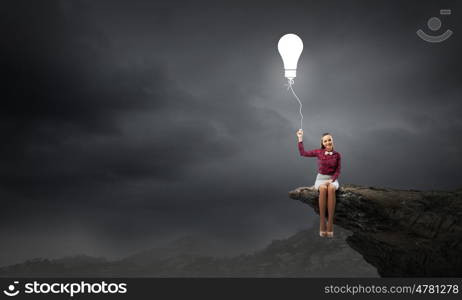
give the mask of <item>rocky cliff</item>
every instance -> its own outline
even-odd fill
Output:
[[[345,185],[337,193],[336,211],[334,223],[354,233],[345,240],[349,245],[363,256],[365,260],[377,268],[378,273],[384,277],[462,277],[462,190],[451,192],[430,192],[367,187],[352,185]],[[318,202],[318,192],[309,187],[301,187],[289,192],[289,197],[303,202],[312,207],[319,215]]]

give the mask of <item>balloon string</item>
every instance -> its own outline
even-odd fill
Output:
[[[300,106],[299,111],[301,117],[300,122],[300,129],[303,129],[302,123],[303,123],[302,105],[302,104],[299,98],[294,91],[292,87],[293,83],[294,85],[294,80],[292,79],[288,79],[288,85],[287,83],[288,89],[287,87],[288,91],[290,89],[292,93],[299,103]]]

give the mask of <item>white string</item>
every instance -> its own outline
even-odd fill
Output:
[[[292,79],[288,79],[288,85],[287,83],[288,89],[288,90],[290,89],[292,93],[299,103],[300,106],[299,111],[301,117],[300,122],[300,129],[303,129],[302,123],[303,123],[302,105],[302,104],[300,100],[294,91],[292,87],[293,83],[294,85],[294,80]]]

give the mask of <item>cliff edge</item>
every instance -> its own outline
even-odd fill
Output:
[[[333,223],[354,233],[346,239],[347,243],[364,257],[366,261],[376,267],[381,277],[462,277],[462,190],[451,192],[437,191],[400,190],[385,188],[378,188],[353,185],[345,185],[337,191],[336,211]],[[301,187],[289,192],[289,198],[304,202],[313,208],[319,215],[318,202],[318,192],[310,187]]]

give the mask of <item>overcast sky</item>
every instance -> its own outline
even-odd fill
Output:
[[[300,59],[294,88],[303,103],[305,148],[318,148],[321,133],[331,132],[344,162],[339,182],[404,189],[453,189],[461,187],[462,112],[461,5],[453,1],[279,1],[271,4],[267,1],[97,1],[3,1],[0,10],[2,92],[0,166],[0,245],[0,266],[38,256],[51,257],[81,253],[111,257],[123,256],[184,235],[202,236],[235,250],[258,248],[275,238],[283,238],[311,225],[317,217],[309,207],[287,198],[288,191],[300,186],[312,185],[316,175],[316,159],[299,157],[295,133],[299,126],[298,104],[284,86],[282,61],[277,51],[277,42],[284,33],[294,32],[304,40],[304,50]],[[419,28],[437,36],[450,28],[455,34],[443,43],[426,43],[415,34]],[[426,26],[429,17],[440,17],[442,24],[441,30],[433,32]],[[452,15],[440,16],[441,8],[452,9]]]

